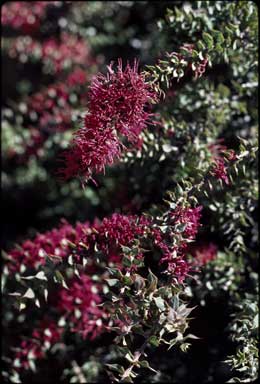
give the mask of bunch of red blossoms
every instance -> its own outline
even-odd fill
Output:
[[[92,255],[96,250],[101,251],[106,262],[115,262],[120,264],[123,253],[122,252],[121,246],[131,246],[134,239],[141,239],[145,236],[150,238],[154,246],[162,252],[160,263],[167,262],[167,270],[179,281],[183,281],[190,267],[184,258],[188,243],[194,240],[200,225],[199,222],[201,215],[201,207],[193,208],[179,207],[169,213],[169,231],[165,231],[162,227],[155,224],[153,219],[143,216],[114,214],[108,218],[104,218],[102,222],[96,220],[91,226],[89,222],[81,223],[77,223],[74,228],[64,220],[59,229],[54,229],[44,234],[38,234],[33,241],[27,240],[20,246],[15,248],[9,252],[10,269],[16,272],[21,265],[34,268],[45,263],[47,255],[55,261],[60,262],[67,259],[71,252],[71,244],[73,244],[73,257],[76,262],[81,262],[81,250],[88,250],[88,255]],[[181,235],[181,241],[176,245],[172,245],[172,236]],[[138,256],[143,257],[142,253]]]
[[[92,178],[92,174],[104,171],[106,165],[112,165],[115,160],[119,158],[124,150],[129,150],[140,146],[140,134],[147,127],[148,123],[152,123],[151,118],[153,115],[148,111],[151,107],[151,103],[156,102],[157,98],[155,93],[145,81],[144,75],[138,73],[138,65],[136,60],[132,68],[128,63],[124,70],[123,69],[121,60],[118,60],[117,70],[115,71],[112,63],[108,68],[107,77],[100,73],[93,79],[89,92],[89,101],[88,110],[85,116],[84,122],[84,126],[76,132],[72,148],[65,154],[66,162],[66,166],[60,171],[64,178],[67,179],[78,174],[86,179]]]
[[[52,230],[42,234],[40,233],[32,240],[26,240],[19,246],[11,250],[8,254],[10,260],[9,267],[13,272],[19,271],[22,265],[37,269],[38,266],[46,263],[46,254],[54,260],[60,261],[67,257],[69,252],[69,243],[71,242],[76,244],[79,243],[84,234],[90,226],[89,222],[81,223],[77,223],[75,227],[74,227],[63,220],[59,228],[52,229]]]
[[[159,263],[167,263],[167,273],[179,282],[182,283],[186,277],[190,269],[190,265],[186,259],[186,252],[189,243],[194,240],[200,226],[201,211],[202,207],[201,206],[193,208],[177,206],[174,210],[170,211],[168,217],[169,223],[169,230],[165,231],[164,227],[159,226],[152,229],[152,234],[154,239],[154,243],[161,251],[163,253]],[[179,234],[182,237],[182,241],[175,244],[172,238]]]
[[[69,282],[70,290],[63,288],[59,289],[56,295],[52,299],[53,308],[57,317],[56,321],[49,318],[43,319],[33,331],[30,340],[23,340],[18,348],[16,348],[15,359],[19,363],[14,365],[16,369],[27,369],[31,368],[32,361],[44,358],[46,354],[57,342],[61,342],[63,336],[67,331],[79,334],[85,339],[86,338],[93,340],[99,336],[102,332],[107,331],[108,316],[106,312],[102,307],[98,306],[102,300],[100,294],[102,286],[94,283],[88,275],[81,275],[80,278],[76,278]]]
[[[89,254],[93,253],[97,248],[103,252],[107,262],[120,262],[122,255],[121,245],[130,245],[135,238],[144,234],[149,221],[144,217],[132,216],[127,216],[115,213],[110,218],[104,218],[101,223],[97,219],[91,226],[89,222],[81,223],[77,223],[75,228],[63,220],[59,228],[38,235],[32,240],[27,240],[22,244],[11,250],[8,254],[10,260],[9,267],[13,272],[19,271],[20,266],[35,268],[46,263],[46,254],[55,262],[65,261],[71,252],[70,244],[74,245],[74,251],[73,256],[75,261],[80,262],[80,258],[81,244],[84,243],[84,249],[89,249]]]
[[[87,338],[93,340],[106,330],[107,315],[103,308],[97,305],[101,303],[102,299],[99,293],[101,286],[93,282],[89,276],[82,274],[79,279],[76,277],[73,281],[69,283],[69,290],[64,288],[59,291],[58,296],[58,309],[63,318],[66,322],[66,324],[70,324],[70,330],[81,335],[84,339]]]
[[[101,252],[106,265],[115,266],[127,272],[132,271],[127,267],[123,267],[122,258],[124,254],[122,246],[132,247],[134,240],[139,240],[140,246],[145,237],[152,246],[160,250],[161,254],[160,263],[167,262],[167,273],[181,284],[185,278],[190,268],[189,262],[184,258],[188,243],[195,238],[199,225],[201,207],[193,208],[177,206],[174,210],[170,210],[167,214],[169,231],[165,231],[161,226],[156,225],[154,219],[142,216],[114,214],[101,222],[97,220],[91,225],[87,223],[77,223],[74,228],[65,221],[61,225],[59,229],[54,229],[44,234],[38,234],[33,241],[27,240],[21,245],[9,252],[10,268],[11,272],[23,271],[21,266],[38,269],[39,265],[44,265],[47,257],[57,263],[66,262],[71,254],[75,263],[81,263],[81,257],[84,252],[88,260],[81,273],[68,281],[69,288],[60,288],[50,297],[49,301],[55,314],[56,321],[46,319],[34,330],[30,341],[22,340],[21,347],[17,349],[15,359],[19,362],[15,369],[30,368],[30,360],[42,359],[55,343],[62,340],[62,335],[67,331],[79,334],[84,338],[92,340],[110,329],[109,318],[109,313],[101,306],[103,293],[104,281],[95,282],[89,277],[96,267],[90,262],[95,261],[95,252]],[[135,259],[144,261],[144,256],[141,248]],[[181,236],[175,245],[171,245],[173,236]]]
[[[42,321],[37,328],[33,330],[31,337],[22,341],[19,347],[15,348],[14,363],[14,368],[18,371],[21,369],[28,369],[33,368],[34,361],[44,358],[51,347],[60,340],[62,329],[57,327],[58,324],[47,318]]]
[[[219,143],[223,141],[220,139],[218,142],[210,145],[209,148],[212,154],[214,164],[211,173],[214,176],[219,180],[220,180],[224,181],[227,186],[230,182],[228,176],[227,167],[227,163],[231,161],[235,161],[237,158],[236,154],[235,154],[234,150],[231,150],[227,151],[227,147]]]

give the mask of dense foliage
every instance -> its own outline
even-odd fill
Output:
[[[3,85],[2,136],[2,175],[4,219],[2,280],[4,341],[3,346],[3,379],[7,382],[46,382],[46,378],[63,382],[164,382],[171,383],[249,382],[258,378],[258,350],[257,203],[258,195],[257,172],[257,132],[258,124],[257,101],[257,45],[258,31],[257,8],[253,2],[236,1],[152,2],[62,2],[8,2],[2,8],[4,80]]]

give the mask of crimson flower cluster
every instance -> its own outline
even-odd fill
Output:
[[[65,179],[78,175],[87,179],[91,177],[92,173],[99,173],[104,171],[105,166],[113,164],[121,155],[124,150],[129,150],[140,146],[140,134],[151,120],[152,114],[147,110],[151,107],[151,103],[156,101],[156,95],[145,81],[144,75],[138,73],[138,65],[136,60],[132,68],[129,64],[123,69],[121,60],[118,60],[117,70],[113,70],[113,63],[109,66],[107,75],[99,74],[93,79],[89,92],[89,99],[88,110],[84,119],[84,126],[76,132],[71,149],[65,154],[66,166],[60,171]]]
[[[3,26],[8,26],[14,29],[19,29],[23,32],[29,34],[37,32],[40,28],[41,22],[46,16],[47,8],[52,7],[57,7],[61,6],[63,2],[59,1],[34,1],[30,2],[18,1],[16,2],[8,2],[2,6],[1,15],[1,22]]]
[[[134,239],[144,235],[147,229],[147,226],[150,225],[150,220],[143,216],[138,217],[137,215],[123,215],[114,213],[111,217],[104,218],[101,224],[95,226],[97,233],[93,239],[98,245],[98,247],[107,257],[111,261],[115,262],[120,263],[122,256],[121,245],[125,246],[129,246]]]
[[[73,256],[75,261],[80,261],[81,246],[84,242],[84,250],[89,249],[90,254],[97,245],[107,258],[107,262],[120,263],[122,255],[121,245],[129,245],[135,237],[144,234],[147,221],[144,217],[128,216],[114,214],[110,217],[105,219],[101,222],[96,219],[91,227],[88,222],[78,223],[74,228],[64,220],[59,228],[42,234],[38,234],[33,241],[27,240],[21,245],[9,252],[10,264],[10,270],[16,273],[21,265],[38,269],[39,264],[44,264],[46,255],[58,262],[66,259],[72,252],[71,244],[73,244]],[[101,303],[102,283],[94,283],[89,274],[91,270],[87,265],[85,271],[78,276],[67,282],[69,289],[61,288],[51,298],[58,317],[69,327],[69,331],[79,334],[84,338],[94,339],[107,329],[109,318],[105,310],[97,305]],[[58,326],[56,321],[41,325],[33,331],[31,341],[23,340],[14,357],[20,362],[16,368],[28,369],[30,365],[29,359],[43,359],[51,346],[60,340],[65,330],[63,325]]]
[[[70,330],[79,334],[84,338],[88,338],[92,340],[99,336],[106,329],[107,315],[103,308],[98,306],[102,300],[99,292],[101,287],[96,284],[95,285],[89,276],[82,274],[79,279],[75,279],[68,285],[70,286],[69,290],[64,288],[59,291],[58,298],[58,310],[66,322],[70,324]]]
[[[179,282],[182,283],[190,270],[190,266],[185,256],[189,243],[194,240],[201,224],[200,225],[201,212],[202,208],[201,206],[194,208],[178,206],[175,209],[170,211],[168,216],[169,226],[169,230],[165,231],[164,227],[160,226],[153,228],[152,231],[154,239],[154,243],[161,251],[163,253],[159,263],[167,263],[167,273]],[[181,241],[176,243],[172,239],[177,235],[181,235]]]
[[[84,339],[87,338],[93,340],[106,330],[106,325],[108,316],[104,309],[98,306],[102,300],[99,292],[101,288],[100,284],[94,284],[90,277],[86,275],[81,275],[80,278],[73,279],[68,283],[70,287],[69,290],[64,288],[60,289],[54,299],[55,303],[56,316],[59,321],[47,318],[41,321],[38,326],[33,331],[29,340],[23,340],[16,350],[14,357],[18,363],[15,367],[17,369],[30,369],[30,360],[39,360],[46,357],[46,353],[50,350],[53,345],[61,341],[63,336],[68,328],[70,332],[80,334]],[[65,329],[63,324],[66,324]]]
[[[23,243],[15,248],[9,251],[8,255],[10,260],[10,270],[17,272],[22,264],[26,267],[36,268],[40,265],[45,264],[45,256],[47,255],[57,262],[64,260],[71,252],[70,244],[73,243],[80,253],[74,253],[75,261],[79,261],[81,247],[80,243],[84,243],[84,249],[88,248],[89,252],[93,252],[96,247],[103,252],[107,259],[107,261],[120,262],[122,253],[121,249],[121,245],[129,245],[136,237],[144,234],[148,221],[145,217],[129,216],[114,213],[110,218],[104,218],[102,222],[96,220],[91,226],[88,221],[83,223],[77,223],[74,227],[63,220],[59,228],[38,235],[32,240],[27,240]]]
[[[75,261],[79,262],[81,257],[82,243],[84,243],[84,249],[88,249],[88,254],[93,254],[96,250],[101,251],[108,263],[112,262],[121,264],[122,252],[121,246],[131,246],[134,239],[141,239],[145,236],[150,236],[153,244],[162,251],[161,263],[167,262],[167,270],[179,281],[183,281],[189,269],[188,263],[185,259],[185,254],[189,242],[193,241],[200,225],[199,221],[201,216],[201,207],[192,208],[177,206],[175,210],[170,211],[168,219],[169,230],[165,231],[162,227],[155,224],[153,220],[144,216],[113,214],[111,217],[105,218],[100,223],[97,219],[91,226],[89,222],[81,223],[76,223],[75,229],[65,221],[61,224],[60,228],[49,231],[44,234],[38,234],[33,241],[27,240],[21,245],[11,250],[8,255],[10,259],[10,269],[13,271],[18,271],[21,265],[34,268],[45,263],[45,258],[46,254],[53,258],[54,261],[63,261],[70,254],[71,250],[70,245],[74,243],[74,255]],[[181,236],[181,240],[176,244],[172,241],[174,236]],[[142,253],[138,257],[143,257]]]
[[[167,215],[169,231],[165,231],[161,226],[156,225],[154,219],[143,216],[114,214],[102,221],[96,220],[91,226],[89,222],[77,223],[74,228],[64,220],[58,229],[54,229],[43,234],[38,234],[33,241],[29,240],[9,252],[10,268],[11,272],[18,272],[21,265],[31,268],[37,268],[45,263],[47,254],[55,262],[59,263],[73,254],[74,261],[81,262],[82,251],[86,253],[89,261],[95,259],[94,252],[101,252],[109,266],[111,262],[122,269],[122,246],[132,246],[134,239],[150,239],[153,246],[162,252],[161,263],[167,263],[167,273],[172,274],[173,278],[182,283],[191,267],[185,258],[185,254],[189,242],[195,238],[199,225],[201,207],[193,208],[177,206],[174,210],[170,210]],[[17,369],[30,367],[30,359],[40,359],[44,357],[52,345],[62,340],[62,336],[67,330],[79,334],[84,338],[92,340],[99,336],[102,332],[109,330],[109,313],[99,305],[102,301],[103,283],[94,282],[91,278],[91,263],[87,262],[87,264],[80,274],[67,282],[69,289],[61,287],[50,299],[57,318],[55,322],[51,319],[47,325],[45,320],[33,331],[31,341],[23,340],[14,357],[19,361]],[[134,257],[144,260],[144,255],[141,251]],[[176,243],[172,242],[173,236],[181,237]]]
[[[58,38],[51,38],[47,39],[42,42],[34,39],[29,36],[19,36],[13,41],[8,50],[8,53],[11,58],[18,58],[21,62],[32,61],[40,61],[46,70],[50,71],[53,75],[57,75],[63,71],[71,68],[76,65],[90,65],[94,63],[94,61],[91,56],[89,47],[83,39],[71,34],[64,32],[62,32]]]
[[[56,323],[48,318],[46,318],[40,323],[38,327],[34,329],[30,338],[30,339],[24,339],[16,350],[14,357],[14,368],[18,371],[21,369],[30,369],[33,361],[41,359],[45,357],[48,350],[56,343],[60,340],[62,329],[58,328]]]
[[[218,142],[210,145],[209,148],[212,154],[214,163],[213,167],[211,171],[211,174],[219,180],[223,180],[226,185],[230,184],[230,181],[228,177],[227,166],[228,163],[236,160],[237,158],[235,153],[234,150],[231,150],[227,151],[227,147],[219,143],[223,140],[219,140]]]
[[[26,240],[19,246],[11,250],[8,254],[10,259],[9,268],[14,272],[18,271],[22,265],[29,268],[36,268],[40,265],[45,265],[45,258],[46,254],[55,260],[59,261],[67,257],[69,250],[69,242],[75,243],[77,244],[81,239],[84,233],[90,226],[89,222],[81,223],[77,223],[75,227],[74,227],[63,220],[59,228],[57,230],[56,228],[41,234],[40,232],[33,240]]]

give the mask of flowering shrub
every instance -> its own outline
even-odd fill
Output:
[[[3,22],[26,36],[4,37],[5,58],[21,61],[21,71],[38,60],[39,87],[30,79],[29,88],[19,85],[15,99],[5,100],[3,117],[4,169],[4,195],[15,192],[17,212],[31,199],[41,223],[23,215],[24,230],[9,231],[3,257],[2,290],[4,299],[3,324],[6,331],[3,355],[4,368],[3,377],[7,383],[47,379],[65,382],[198,382],[255,380],[258,372],[257,359],[257,222],[257,83],[257,10],[253,3],[196,2],[161,6],[165,16],[158,22],[159,32],[154,31],[154,4],[115,3],[106,5],[99,2],[55,4],[28,7],[28,3],[5,6]],[[55,35],[51,38],[43,31],[50,17],[48,12],[58,7],[58,21],[51,22]],[[137,9],[145,5],[150,12],[138,14],[145,28],[129,27]],[[105,69],[98,54],[108,52],[113,45],[104,36],[104,31],[119,42],[104,60],[108,65]],[[26,26],[32,16],[43,25],[32,38]],[[148,28],[161,49],[149,48],[147,33]],[[120,51],[129,33],[133,42],[133,50]],[[14,210],[10,203],[5,205],[9,215]],[[89,41],[95,57],[89,56]],[[116,15],[112,27],[108,19]],[[138,45],[145,48],[137,56]],[[57,169],[63,180],[57,182]],[[39,209],[41,198],[44,209]]]
[[[9,26],[15,29],[20,29],[26,33],[32,34],[38,31],[41,22],[46,16],[48,8],[53,7],[58,7],[62,6],[62,2],[56,1],[36,1],[32,2],[23,2],[22,4],[19,2],[11,2],[3,6],[2,11],[1,18],[1,22],[3,26]]]
[[[63,71],[71,68],[76,65],[80,65],[93,64],[93,60],[91,58],[88,46],[86,42],[76,36],[63,32],[58,39],[53,38],[47,39],[41,43],[40,41],[35,40],[28,36],[20,36],[12,42],[8,50],[9,58],[17,59],[23,63],[28,61],[39,62],[43,65],[45,72],[49,72],[56,75]]]
[[[55,271],[54,282],[60,279],[64,282],[64,286],[57,295],[56,299],[51,294],[51,302],[53,306],[60,315],[64,324],[70,324],[70,331],[80,333],[84,339],[88,335],[92,340],[105,330],[119,329],[121,336],[128,334],[132,328],[135,315],[126,310],[130,292],[122,293],[126,288],[134,284],[137,296],[137,303],[132,299],[132,305],[140,311],[143,306],[147,325],[152,333],[149,337],[149,342],[157,344],[155,333],[154,326],[149,325],[149,319],[152,313],[148,309],[144,294],[147,280],[137,272],[148,268],[147,291],[150,300],[154,300],[153,314],[161,317],[161,312],[169,310],[157,291],[158,278],[152,273],[148,266],[152,263],[151,257],[153,253],[145,258],[143,246],[159,248],[161,252],[159,263],[167,262],[167,272],[169,276],[168,295],[173,290],[170,281],[183,283],[190,266],[184,257],[185,244],[193,239],[197,232],[200,208],[186,208],[179,206],[174,210],[170,209],[167,213],[168,217],[162,218],[160,223],[153,222],[151,218],[126,216],[115,214],[110,218],[105,218],[102,223],[94,223],[92,228],[89,223],[79,224],[74,229],[65,222],[58,230],[53,230],[45,234],[39,234],[33,242],[27,241],[20,247],[11,251],[7,256],[10,261],[8,269],[14,273],[20,265],[21,280],[26,281],[48,281],[46,276],[50,274],[49,263],[52,262]],[[117,302],[117,309],[106,300],[103,309],[96,306],[102,301],[97,288],[85,273],[93,273],[103,265],[116,265],[116,269],[110,269],[114,278],[105,278],[107,272],[103,272],[104,279],[110,287],[125,286],[117,300],[112,298],[112,302]],[[74,266],[74,274],[82,264],[84,270],[76,276],[68,288],[61,272],[57,274],[59,265],[63,263]],[[22,295],[14,293],[15,298],[20,296],[20,309],[26,307],[28,299],[36,299],[35,303],[39,306],[42,299],[38,297],[40,285],[38,285],[36,294],[33,288],[28,286],[26,292]],[[44,352],[34,343],[20,345],[30,351],[35,360],[44,356]],[[29,368],[28,362],[20,359],[25,355],[19,352],[15,357],[18,367]],[[172,332],[177,328],[170,323],[160,322],[165,328],[164,332]],[[24,272],[32,268],[40,271],[34,276],[25,276]],[[170,239],[175,239],[176,244],[173,251],[165,244]],[[180,331],[186,329],[185,316],[190,310],[183,313],[184,317],[180,325]],[[37,330],[31,335],[35,339],[42,340],[42,333]],[[165,233],[161,224],[169,222],[170,232]],[[57,342],[56,336],[52,339],[46,339],[51,347],[51,341]],[[110,324],[102,325],[105,319],[110,319]],[[46,301],[46,287],[44,283],[43,292]],[[124,372],[125,377],[133,370]],[[165,268],[159,268],[158,264],[158,269],[164,273]],[[145,334],[140,327],[138,333]],[[61,330],[57,330],[55,335],[61,334]]]
[[[40,156],[44,154],[44,144],[48,138],[55,133],[61,132],[70,131],[72,127],[72,121],[76,116],[76,110],[73,108],[79,108],[85,106],[86,102],[86,94],[85,89],[87,81],[87,73],[78,68],[71,72],[63,82],[55,83],[49,86],[42,91],[32,95],[25,99],[18,112],[23,122],[23,128],[26,129],[26,136],[17,148],[13,146],[8,152],[8,157],[17,157],[20,162],[26,162],[32,155]],[[37,128],[34,127],[36,123]]]

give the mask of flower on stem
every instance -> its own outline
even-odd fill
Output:
[[[105,330],[104,322],[103,321],[107,316],[103,309],[97,305],[101,303],[101,298],[98,292],[99,288],[97,285],[94,285],[90,277],[84,274],[81,274],[80,279],[76,278],[69,284],[70,286],[69,290],[64,288],[60,290],[58,300],[59,301],[58,308],[61,314],[67,321],[70,325],[70,331],[81,334],[83,338],[89,337],[92,341]]]
[[[230,181],[228,177],[227,167],[227,163],[232,161],[236,161],[237,157],[234,151],[235,150],[227,150],[227,147],[221,144],[220,143],[224,140],[220,139],[216,143],[209,145],[209,150],[211,151],[213,158],[213,167],[211,171],[211,174],[219,180],[220,180],[224,181],[226,185],[229,185]]]
[[[151,107],[151,103],[156,101],[156,94],[150,88],[146,82],[143,74],[138,73],[138,64],[136,60],[132,68],[128,63],[124,70],[122,65],[122,61],[118,60],[117,70],[113,70],[113,63],[108,66],[108,71],[107,75],[99,74],[93,79],[89,92],[89,100],[88,111],[85,116],[84,121],[84,126],[76,132],[71,149],[65,153],[65,167],[60,170],[60,174],[66,179],[74,176],[79,175],[86,179],[92,178],[92,173],[97,173],[104,172],[105,166],[113,164],[121,156],[122,152],[129,149],[129,146],[140,148],[140,134],[147,126],[151,121],[152,114],[147,110]]]
[[[44,319],[39,325],[39,327],[33,330],[31,338],[27,340],[23,340],[20,345],[16,350],[14,358],[15,364],[14,366],[16,370],[25,369],[27,370],[31,368],[34,360],[38,360],[43,358],[46,356],[46,352],[56,343],[60,340],[62,331],[62,329],[57,326],[55,322],[51,321],[48,319]]]
[[[188,247],[188,243],[194,240],[200,226],[201,211],[202,207],[200,206],[194,208],[178,206],[175,209],[170,211],[168,215],[168,225],[169,231],[164,232],[158,227],[152,229],[152,235],[154,243],[162,252],[162,256],[159,263],[167,263],[167,273],[177,280],[178,282],[182,283],[190,270],[189,262],[185,258],[185,253]],[[173,239],[177,235],[181,235],[181,240],[176,245]]]
[[[67,257],[69,252],[69,241],[75,243],[79,242],[85,232],[89,227],[89,222],[81,223],[77,223],[74,228],[64,220],[63,221],[58,229],[53,229],[44,233],[40,233],[32,240],[26,240],[20,245],[11,250],[8,254],[10,260],[9,267],[11,271],[18,272],[22,265],[31,268],[36,268],[40,265],[45,264],[46,260],[45,256],[53,257],[53,260]]]

